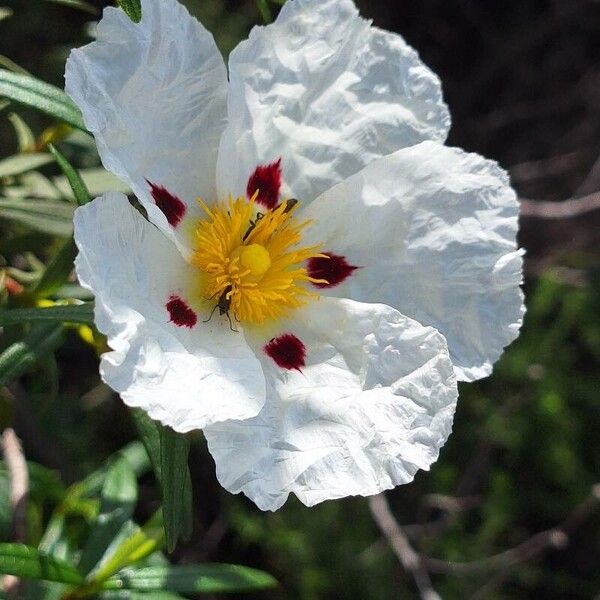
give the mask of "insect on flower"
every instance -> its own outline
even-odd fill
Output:
[[[457,380],[472,381],[487,376],[506,345],[517,336],[524,310],[521,290],[522,254],[516,244],[518,205],[506,174],[494,161],[443,145],[451,122],[438,79],[399,35],[381,30],[359,16],[352,0],[288,0],[274,24],[256,28],[230,55],[228,72],[210,33],[175,0],[142,0],[142,20],[135,25],[118,8],[106,8],[93,43],[72,52],[67,65],[65,89],[81,110],[87,128],[94,134],[104,166],[127,182],[147,212],[149,223],[119,194],[108,194],[76,210],[77,273],[81,283],[95,293],[96,327],[106,334],[111,351],[102,356],[101,377],[131,406],[142,407],[153,418],[181,432],[203,428],[221,485],[233,493],[243,492],[264,510],[280,508],[291,492],[307,505],[350,495],[370,495],[412,480],[419,469],[429,469],[450,433],[457,399]],[[230,320],[211,318],[217,309]]]

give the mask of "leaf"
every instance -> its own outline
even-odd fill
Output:
[[[100,513],[95,523],[92,524],[92,532],[82,552],[78,567],[82,573],[87,574],[97,565],[104,555],[106,550],[122,528],[132,515],[137,499],[138,490],[135,473],[126,458],[122,458],[113,464],[108,473],[102,489]]]
[[[75,257],[77,253],[77,249],[73,238],[71,237],[58,251],[49,261],[41,277],[30,293],[35,297],[46,297],[51,295],[61,287],[65,283],[73,269]]]
[[[104,591],[97,597],[101,600],[186,600],[181,596],[170,592],[160,591],[153,591],[152,594],[130,590],[121,590],[119,591]]]
[[[240,592],[273,587],[278,583],[271,575],[262,571],[242,566],[225,564],[203,564],[201,565],[186,565],[158,567],[150,567],[127,570],[107,580],[104,585],[104,589],[130,589],[144,591],[166,590],[184,593]]]
[[[134,23],[138,23],[141,21],[142,13],[141,3],[140,0],[116,0],[119,5]]]
[[[83,11],[91,14],[97,16],[99,13],[98,9],[84,0],[48,0],[48,1],[79,9]]]
[[[91,582],[102,582],[120,570],[141,560],[153,553],[162,549],[165,539],[162,517],[162,513],[159,509],[142,528],[132,525],[132,529],[124,539],[119,540],[118,544],[112,544],[112,548],[108,558],[102,562],[101,566],[91,577]]]
[[[42,308],[19,308],[7,310],[0,309],[0,326],[4,326],[26,322],[41,321],[47,321],[77,323],[93,325],[94,319],[93,303],[85,303],[77,305],[59,305]]]
[[[17,222],[28,227],[49,235],[64,237],[68,237],[72,234],[73,206],[65,202],[49,200],[0,198],[0,218]]]
[[[160,426],[160,471],[162,494],[162,503],[167,551],[172,552],[177,543],[178,539],[186,540],[190,538],[193,523],[191,479],[188,466],[189,441],[185,435],[177,433],[168,427]]]
[[[189,451],[189,441],[184,435],[175,433],[171,428],[165,427],[153,420],[141,409],[132,409],[131,413],[134,419],[138,433],[145,447],[152,464],[162,492],[164,523],[168,551],[172,552],[178,539],[187,539],[191,536],[193,524],[191,479],[187,463]]]
[[[53,160],[51,155],[46,153],[30,153],[26,154],[19,154],[0,160],[0,178],[18,175],[38,168],[49,163]]]
[[[41,553],[35,548],[21,544],[0,544],[0,573],[12,575],[23,578],[60,582],[80,585],[84,580],[74,566],[63,560]]]
[[[89,192],[92,197],[98,196],[108,191],[122,192],[128,194],[132,193],[130,187],[117,177],[111,173],[102,168],[79,169],[79,174]],[[71,188],[65,176],[58,176],[53,178],[53,183],[62,193],[66,197],[70,197],[72,194]]]
[[[60,167],[68,182],[78,205],[82,206],[91,201],[90,194],[84,182],[79,174],[72,166],[61,152],[54,146],[51,143],[48,147],[50,152]]]
[[[0,354],[0,387],[6,385],[30,369],[39,359],[59,345],[62,339],[63,326],[54,323],[44,324],[35,325],[28,334],[21,340],[12,344]]]
[[[36,145],[35,136],[25,121],[16,113],[11,113],[6,116],[13,126],[17,137],[19,152],[30,152],[34,150]]]
[[[20,73],[16,73],[0,68],[0,96],[41,111],[58,120],[63,121],[81,130],[86,131],[80,111],[65,93],[58,88],[31,76]]]
[[[13,11],[11,8],[5,7],[0,7],[0,21],[7,18],[11,17],[13,15]]]
[[[265,23],[272,23],[272,16],[267,0],[256,0],[256,4],[259,11]]]

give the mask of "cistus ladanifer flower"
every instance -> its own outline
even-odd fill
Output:
[[[451,122],[438,79],[398,35],[378,29],[359,16],[352,0],[288,0],[273,24],[257,28],[231,53],[228,70],[209,32],[174,0],[142,0],[142,21],[135,25],[117,8],[107,8],[97,30],[97,41],[72,52],[66,70],[66,90],[82,111],[86,126],[94,134],[104,166],[128,183],[146,211],[147,220],[120,194],[107,194],[76,211],[75,224],[78,279],[96,295],[96,327],[107,335],[111,350],[102,356],[101,376],[126,402],[180,433],[203,428],[221,485],[232,493],[245,492],[261,509],[278,509],[292,492],[306,505],[350,495],[371,495],[412,480],[419,469],[429,469],[450,433],[457,399],[457,380],[472,381],[489,375],[503,348],[517,336],[524,310],[521,290],[522,254],[516,243],[518,205],[506,174],[495,162],[443,145]]]

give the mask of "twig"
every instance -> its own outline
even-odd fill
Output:
[[[412,547],[402,529],[396,521],[392,514],[384,494],[380,494],[369,498],[369,506],[375,521],[405,570],[413,577],[419,591],[422,600],[442,600],[433,588],[428,572],[423,566],[419,556]]]
[[[12,510],[13,537],[16,542],[26,542],[27,536],[27,522],[26,517],[27,501],[29,490],[29,480],[27,464],[23,454],[20,441],[12,428],[6,428],[3,433],[0,442],[9,476],[10,494],[10,502]],[[4,576],[2,588],[10,597],[18,597],[19,591],[19,579],[13,576]]]
[[[545,201],[537,201],[525,199],[520,199],[520,213],[521,217],[531,218],[554,219],[563,219],[574,218],[600,209],[600,193],[596,192],[583,197],[559,202]]]

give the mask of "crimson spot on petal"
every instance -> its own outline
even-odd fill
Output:
[[[305,366],[306,352],[306,348],[300,339],[291,333],[285,333],[270,340],[264,347],[265,352],[279,367],[290,370],[294,369],[301,372],[301,368]]]
[[[150,187],[151,194],[156,204],[166,217],[168,222],[172,227],[176,227],[180,223],[186,212],[186,206],[182,200],[168,191],[165,187],[158,185],[146,180]]]
[[[282,174],[281,167],[281,157],[279,159],[270,164],[258,166],[249,178],[246,191],[248,198],[252,198],[258,190],[256,201],[268,209],[274,209],[278,204],[281,185]]]
[[[321,257],[315,257],[308,260],[307,268],[310,278],[326,280],[327,283],[313,283],[314,286],[321,288],[330,288],[339,284],[349,277],[358,267],[349,264],[344,256],[337,255],[330,252],[322,253],[329,258]]]
[[[186,327],[191,328],[197,323],[197,316],[196,314],[183,299],[175,295],[171,295],[166,305],[166,308],[169,313],[170,319],[171,322],[180,327]]]

